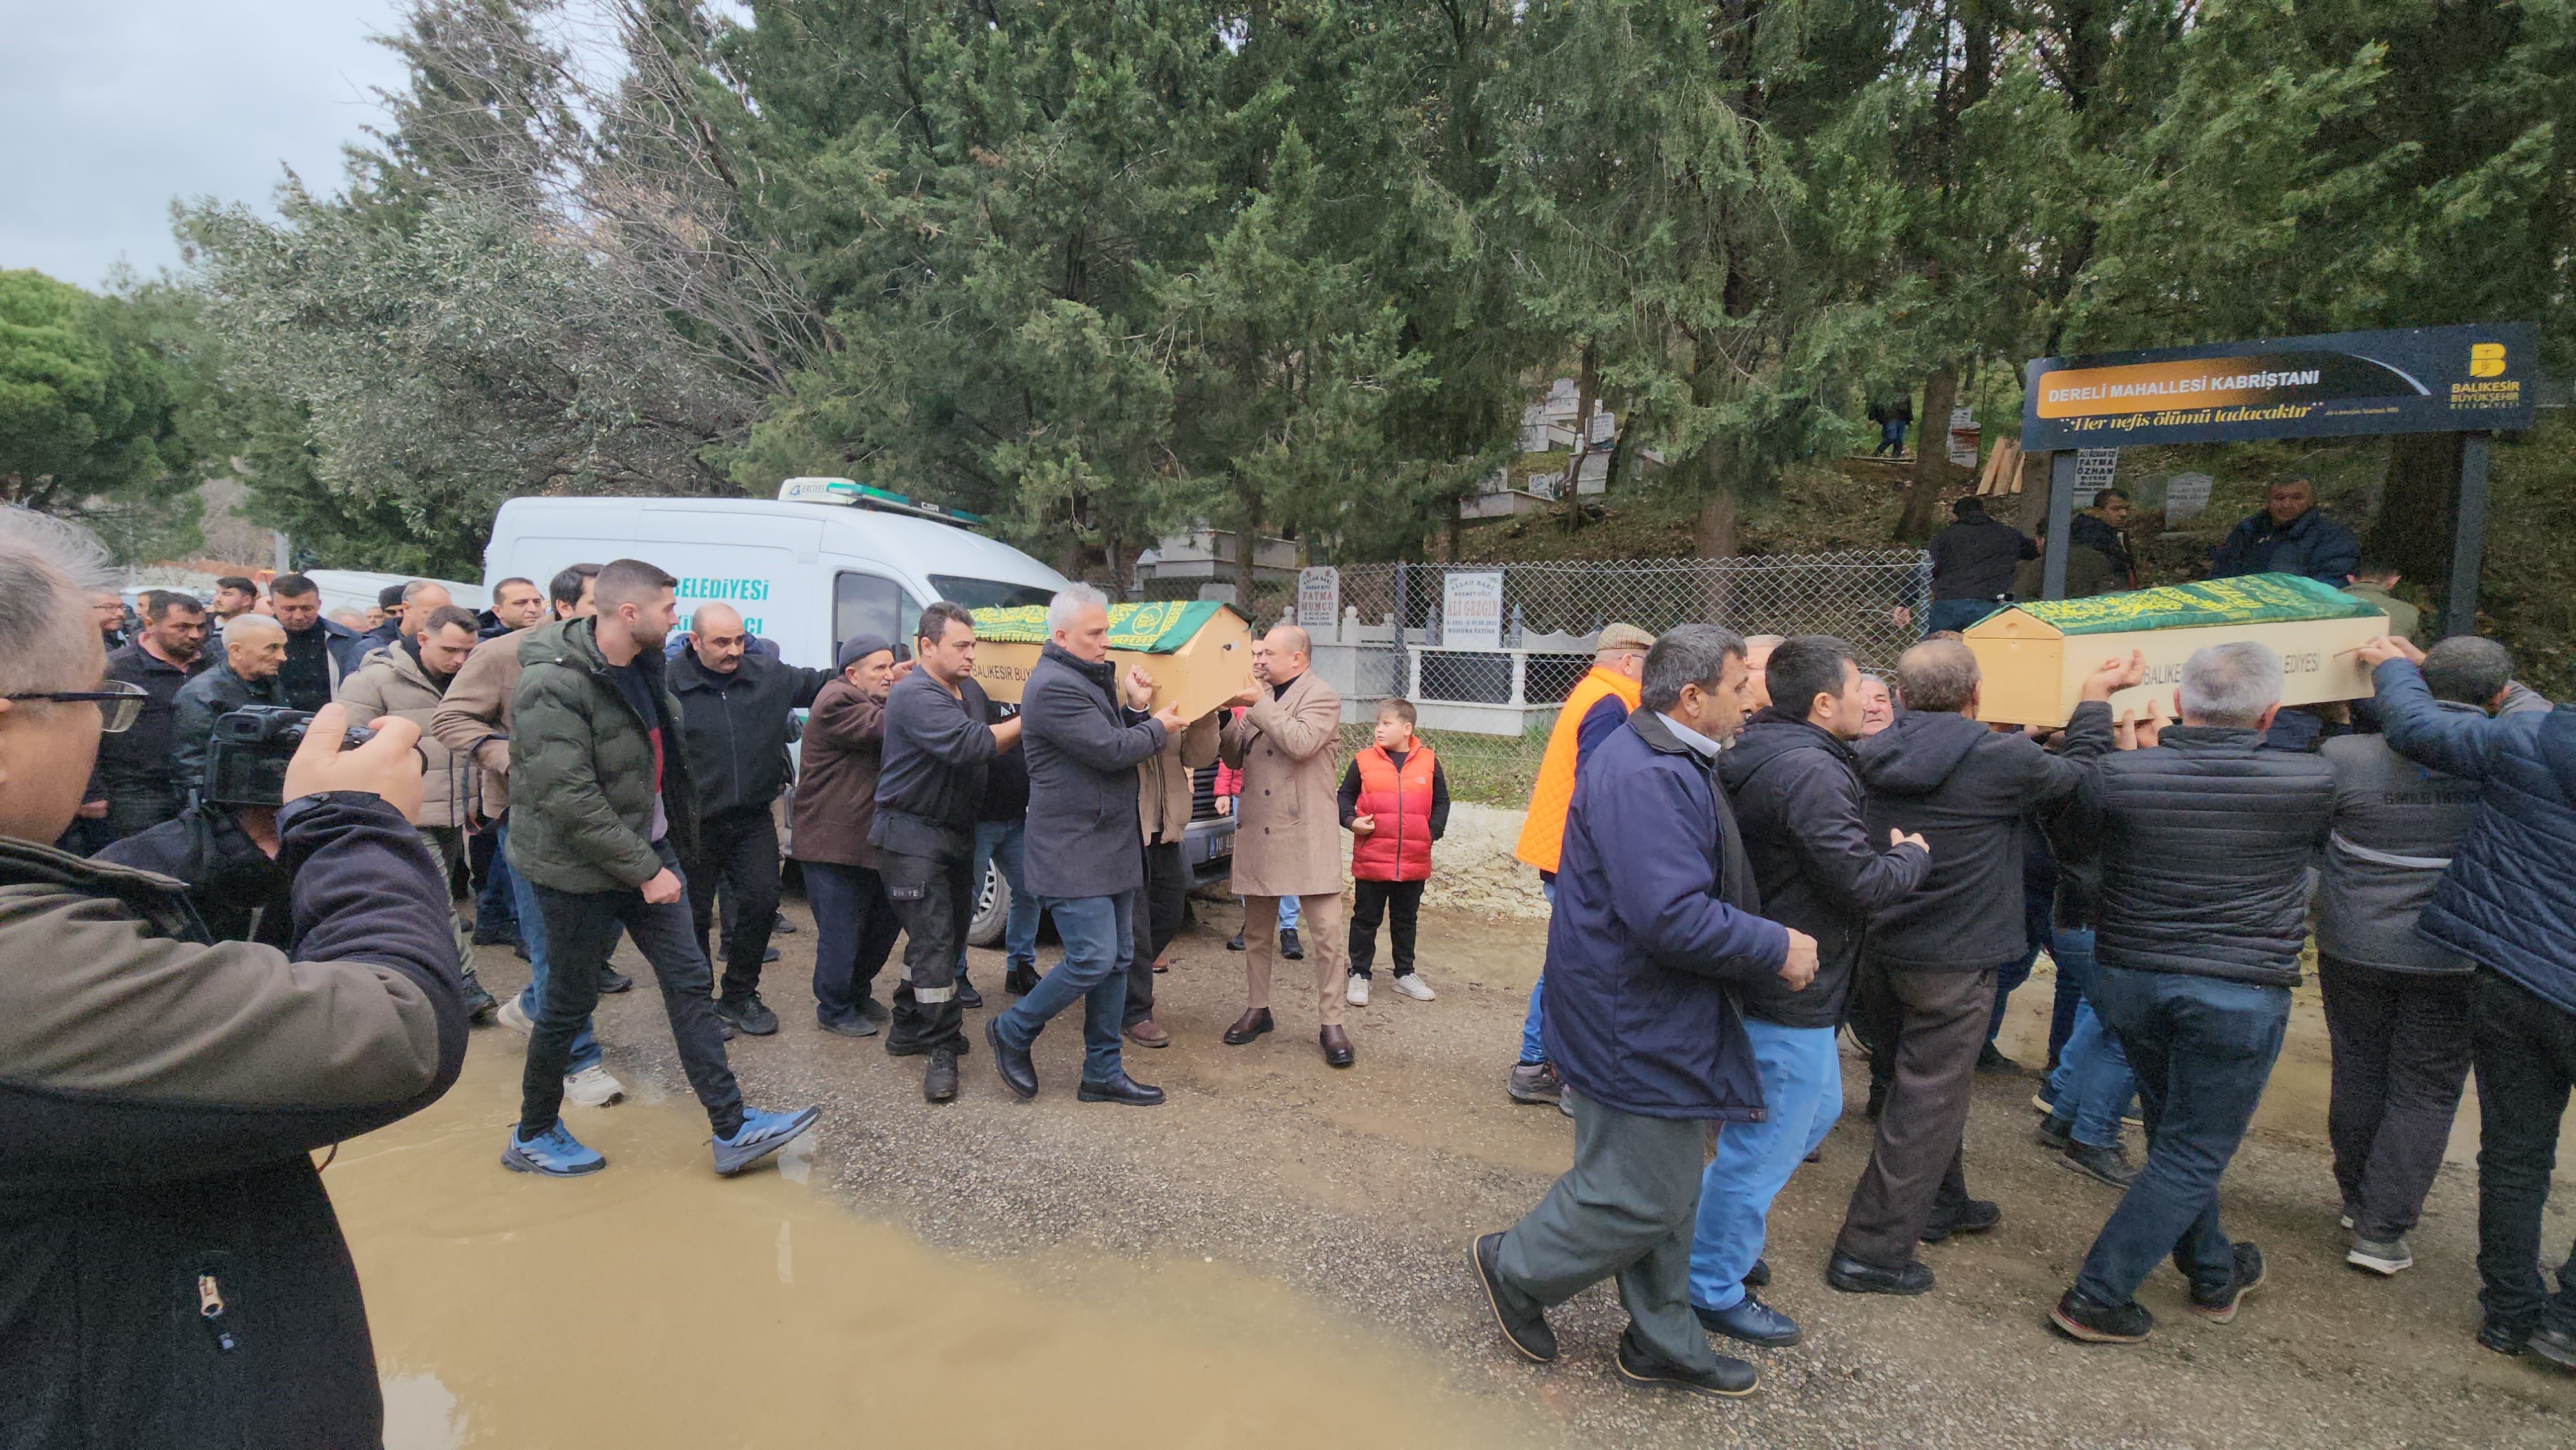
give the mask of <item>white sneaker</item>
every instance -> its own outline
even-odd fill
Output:
[[[1414,1000],[1426,1002],[1436,1000],[1436,993],[1418,973],[1408,973],[1394,977],[1392,985],[1395,991]]]
[[[1370,978],[1356,975],[1352,975],[1347,979],[1346,1000],[1350,1006],[1365,1006],[1369,1003]]]
[[[565,1076],[563,1080],[565,1097],[573,1105],[585,1107],[605,1107],[622,1101],[625,1095],[623,1085],[601,1065],[595,1064]]]
[[[512,993],[502,1004],[495,1015],[500,1024],[524,1034],[533,1034],[534,1021],[523,1010],[520,994]]]

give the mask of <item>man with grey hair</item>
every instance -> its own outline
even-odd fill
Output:
[[[245,612],[225,622],[221,638],[222,660],[183,686],[173,699],[173,761],[178,785],[184,795],[198,788],[215,719],[249,705],[288,706],[281,679],[288,649],[287,631],[271,616]]]
[[[2150,1333],[2154,1318],[2132,1295],[2156,1264],[2169,1256],[2189,1280],[2189,1307],[2209,1322],[2227,1323],[2264,1275],[2263,1256],[2252,1244],[2231,1243],[2220,1225],[2218,1182],[2246,1130],[2283,1041],[2305,933],[2308,875],[2329,835],[2336,803],[2335,767],[2317,756],[2263,749],[2262,736],[2280,707],[2284,671],[2279,655],[2257,642],[2204,647],[2184,663],[2177,726],[2141,731],[2138,748],[2102,760],[2080,793],[2072,831],[2098,850],[2102,866],[2094,1007],[2125,1047],[2148,1122],[2148,1156],[2050,1317],[2059,1331],[2088,1343],[2137,1343]]]
[[[2334,815],[2314,909],[2319,979],[2332,1050],[2328,1133],[2350,1241],[2346,1262],[2387,1277],[2413,1265],[2408,1239],[2443,1156],[2471,1060],[2471,959],[2416,932],[2418,918],[2480,806],[2479,783],[2410,762],[2375,732],[2325,740],[2318,754],[2332,767],[2336,788]],[[2511,673],[2510,654],[2495,641],[2468,636],[2444,640],[2427,653],[2420,672],[2438,710],[2483,717],[2505,700]]]
[[[1474,1240],[1470,1262],[1506,1342],[1532,1362],[1553,1362],[1559,1348],[1544,1311],[1613,1276],[1632,1323],[1617,1347],[1616,1368],[1630,1382],[1735,1398],[1753,1393],[1759,1376],[1750,1363],[1716,1355],[1688,1299],[1689,1255],[1708,1125],[1755,1121],[1765,1110],[1757,1064],[1735,1001],[1738,989],[1772,981],[1803,992],[1819,966],[1816,940],[1760,916],[1756,879],[1714,764],[1746,716],[1751,693],[1741,640],[1714,625],[1684,625],[1662,634],[1645,661],[1640,708],[1582,764],[1564,829],[1547,952],[1546,1055],[1563,1076],[1576,1127],[1573,1166],[1515,1227]]]
[[[166,878],[71,856],[48,847],[75,815],[99,738],[132,724],[140,689],[104,679],[101,643],[80,590],[104,555],[82,532],[24,510],[0,509],[0,892],[0,1065],[0,1265],[0,1419],[12,1445],[380,1444],[383,1406],[357,1277],[311,1154],[427,1107],[456,1079],[468,1042],[442,878],[404,813],[421,800],[411,724],[392,720],[370,745],[342,753],[344,714],[327,705],[286,770],[276,824],[281,857],[294,863],[295,952],[244,941],[207,942],[190,930],[187,894]],[[186,1294],[188,1334],[173,1334],[173,1291]],[[220,1395],[201,1392],[207,1368],[231,1382]]]
[[[1138,898],[1146,881],[1135,770],[1181,732],[1185,722],[1173,705],[1148,715],[1156,685],[1141,668],[1130,666],[1122,679],[1110,655],[1107,599],[1098,589],[1077,583],[1056,594],[1049,608],[1050,635],[1023,688],[1020,719],[1029,787],[1024,875],[1031,891],[1054,917],[1064,944],[1064,958],[1009,1010],[988,1021],[985,1032],[1002,1082],[1019,1098],[1033,1098],[1040,1089],[1029,1050],[1048,1022],[1078,999],[1086,1003],[1079,1100],[1156,1106],[1165,1099],[1161,1089],[1134,1082],[1123,1068],[1120,1044]]]

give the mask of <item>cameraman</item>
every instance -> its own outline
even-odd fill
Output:
[[[47,846],[73,817],[103,728],[131,723],[129,692],[103,690],[100,641],[81,591],[105,564],[94,539],[54,519],[0,508],[0,1311],[0,1423],[13,1447],[379,1444],[383,1409],[356,1274],[309,1151],[385,1125],[436,1101],[458,1074],[467,1034],[443,880],[405,815],[422,793],[409,722],[389,722],[369,746],[341,754],[344,712],[326,706],[287,769],[278,829],[300,937],[294,957],[264,945],[208,942],[181,892],[167,879],[65,855]]]
[[[293,946],[292,875],[279,860],[278,805],[229,805],[200,797],[174,819],[93,853],[93,861],[165,876],[186,884],[186,897],[212,940],[253,942],[285,950]]]

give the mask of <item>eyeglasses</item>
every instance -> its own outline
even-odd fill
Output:
[[[131,727],[149,696],[143,688],[128,682],[116,681],[107,689],[92,691],[29,692],[0,697],[12,702],[39,701],[62,703],[92,702],[101,705],[101,733],[111,734],[122,733]]]

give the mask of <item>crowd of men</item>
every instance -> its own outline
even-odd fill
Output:
[[[0,1197],[38,1206],[4,1221],[22,1283],[0,1312],[9,1423],[155,1426],[204,1409],[166,1395],[166,1347],[99,1356],[37,1332],[47,1322],[146,1323],[163,1314],[169,1253],[207,1254],[192,1302],[224,1346],[227,1274],[261,1284],[255,1357],[299,1372],[268,1377],[261,1421],[317,1443],[363,1442],[377,1401],[364,1343],[331,1332],[363,1311],[307,1150],[416,1111],[454,1080],[469,1023],[489,1015],[529,1039],[507,1169],[563,1177],[606,1168],[565,1115],[618,1102],[592,1022],[621,935],[650,966],[720,1174],[751,1168],[811,1128],[820,1110],[745,1104],[726,1042],[780,1030],[760,991],[778,904],[783,808],[816,920],[816,1027],[921,1060],[926,1100],[955,1100],[975,990],[963,943],[987,860],[1031,907],[1005,934],[1008,1005],[981,1029],[1003,1087],[1035,1098],[1046,1026],[1081,1004],[1080,1102],[1156,1106],[1124,1054],[1172,1040],[1152,1016],[1153,966],[1177,929],[1189,774],[1219,760],[1239,777],[1234,887],[1245,898],[1246,1003],[1221,1041],[1248,1049],[1279,1026],[1270,988],[1288,902],[1307,927],[1320,1057],[1352,1064],[1344,850],[1417,887],[1429,850],[1367,845],[1373,818],[1434,835],[1433,764],[1404,711],[1381,711],[1369,777],[1335,781],[1342,704],[1289,624],[1255,641],[1253,686],[1195,721],[1154,705],[1156,680],[1109,661],[1108,600],[1085,585],[1063,590],[1016,708],[976,685],[973,617],[934,603],[909,639],[848,638],[829,671],[785,665],[722,604],[679,624],[671,575],[631,558],[498,584],[486,618],[421,580],[388,592],[382,625],[332,630],[300,575],[217,598],[145,594],[130,637],[92,593],[99,554],[78,532],[12,510],[0,535],[0,933],[75,970],[0,979]],[[1574,1166],[1520,1224],[1474,1241],[1473,1268],[1506,1340],[1534,1361],[1558,1355],[1545,1310],[1610,1277],[1633,1318],[1615,1361],[1631,1381],[1741,1396],[1760,1372],[1711,1343],[1796,1344],[1804,1329],[1763,1299],[1769,1209],[1843,1111],[1840,1030],[1868,1050],[1875,1138],[1821,1277],[1844,1293],[1923,1294],[1935,1281],[1917,1246],[2001,1228],[2003,1209],[1969,1193],[1963,1147],[1974,1073],[1992,1062],[2004,995],[2048,949],[2061,994],[2038,1140],[2123,1194],[2048,1322],[2078,1341],[2135,1344],[2154,1328],[2139,1287],[2170,1257],[2191,1313],[2225,1324],[2266,1275],[2262,1253],[2223,1231],[2218,1187],[2280,1050],[2313,907],[2335,1064],[2330,1133],[2354,1266],[2397,1275],[2470,1066],[2480,1075],[2480,1344],[2576,1368],[2576,1267],[2549,1294],[2537,1264],[2553,1148],[2576,1068],[2576,714],[2520,691],[2492,642],[2375,640],[2368,728],[2298,751],[2274,744],[2283,666],[2259,644],[2194,654],[2168,716],[2114,718],[2106,701],[2142,678],[2138,659],[2104,661],[2065,728],[2048,735],[1983,722],[1977,656],[1940,632],[1903,654],[1889,690],[1841,640],[1611,625],[1551,736],[1519,854],[1541,869],[1553,910],[1510,1094],[1574,1119]],[[275,807],[195,800],[213,722],[258,705],[317,710]],[[477,840],[492,846],[470,930],[524,950],[528,989],[496,1004],[460,951]],[[1037,971],[1034,912],[1056,921],[1062,959]],[[2132,1093],[2148,1130],[2143,1165],[2119,1147]],[[102,1069],[137,1052],[169,1066],[141,1076]],[[874,986],[899,940],[904,963],[885,1002]]]

